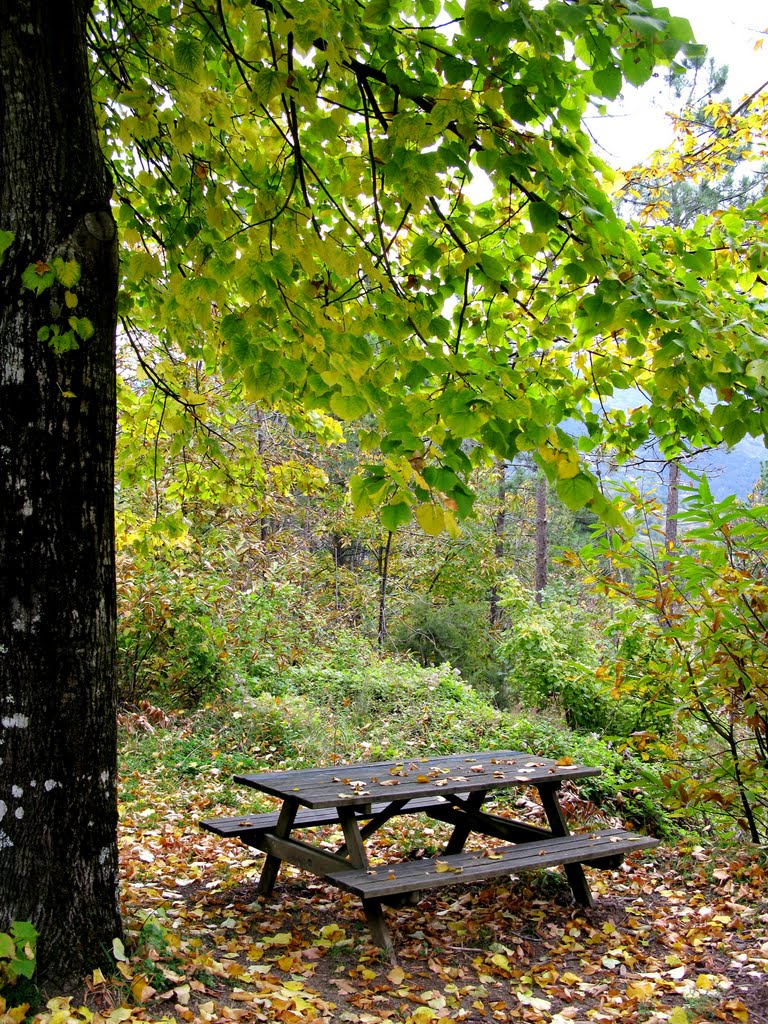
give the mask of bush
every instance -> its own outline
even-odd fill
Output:
[[[445,604],[435,604],[421,598],[407,608],[394,631],[393,639],[398,650],[415,656],[422,667],[437,666],[447,662],[460,671],[463,678],[470,684],[483,688],[492,687],[499,669],[493,658],[487,602],[470,602],[454,599]]]

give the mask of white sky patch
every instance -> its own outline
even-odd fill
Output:
[[[49,779],[44,782],[44,787],[47,793],[51,791],[60,785],[60,783],[53,779]]]
[[[0,850],[13,847],[14,845],[12,841],[2,829],[0,829]]]
[[[0,800],[0,822],[5,815],[7,811],[7,806],[4,802]]]
[[[14,785],[11,789],[11,795],[17,799],[22,797],[24,791],[21,787]]]

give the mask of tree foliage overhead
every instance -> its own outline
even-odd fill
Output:
[[[385,525],[393,529],[414,514],[429,532],[453,528],[473,502],[461,478],[488,452],[507,459],[522,450],[536,453],[568,505],[606,509],[561,422],[575,416],[587,424],[586,449],[607,440],[625,450],[654,433],[674,440],[711,432],[700,391],[707,385],[745,393],[741,430],[759,428],[742,374],[747,357],[723,330],[723,291],[708,278],[714,258],[704,235],[632,238],[614,213],[609,195],[613,173],[592,154],[580,120],[588,104],[616,97],[624,80],[640,85],[658,64],[692,51],[690,25],[645,1],[597,4],[470,1],[466,4],[313,2],[113,2],[95,7],[91,22],[95,95],[115,175],[117,215],[124,242],[123,324],[138,349],[149,334],[182,359],[220,367],[246,399],[277,406],[292,416],[376,417],[363,445],[384,453],[352,487],[361,511],[386,502]],[[600,415],[593,409],[617,388],[640,387],[634,413]],[[729,288],[729,317],[740,322],[745,353],[751,343],[749,290]],[[187,416],[203,418],[202,405],[188,389],[183,396]]]

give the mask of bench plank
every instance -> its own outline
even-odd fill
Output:
[[[597,861],[658,845],[658,840],[619,829],[608,829],[590,833],[551,838],[483,851],[473,851],[445,856],[441,858],[382,865],[366,870],[331,872],[325,876],[330,882],[367,900],[378,900],[391,895],[440,887],[460,883],[481,881],[523,870]]]
[[[269,832],[273,832],[277,825],[280,812],[266,812],[203,820],[199,822],[200,827],[224,838],[237,838],[247,843],[249,838],[254,838]],[[340,821],[337,808],[325,808],[317,810],[303,808],[298,811],[292,829],[310,829],[326,825],[338,825]],[[448,802],[441,796],[408,800],[396,810],[395,814],[427,813],[449,807]],[[358,820],[365,820],[379,816],[386,822],[388,816],[386,812],[393,801],[374,803],[368,807],[355,807],[351,809]]]

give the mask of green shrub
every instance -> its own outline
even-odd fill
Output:
[[[394,629],[393,638],[398,651],[413,655],[424,668],[448,663],[460,671],[464,680],[473,685],[483,688],[491,687],[497,675],[497,667],[493,657],[487,602],[471,602],[453,599],[443,604],[437,604],[421,598],[408,607]]]
[[[0,932],[0,994],[8,1005],[17,1006],[37,994],[32,983],[36,967],[37,930],[29,921],[13,921],[9,933]]]

